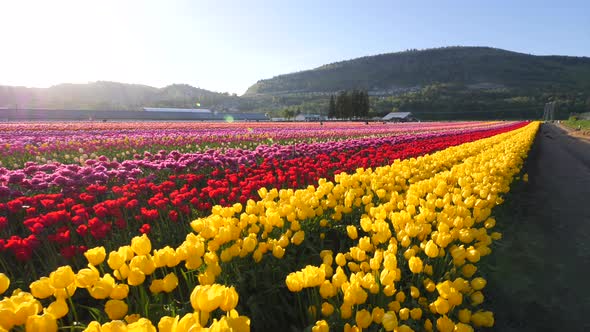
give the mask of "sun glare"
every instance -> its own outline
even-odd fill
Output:
[[[130,71],[119,64],[125,63],[125,44],[130,42],[125,40],[125,20],[114,20],[112,8],[115,4],[109,1],[97,3],[66,1],[10,1],[0,4],[0,11],[4,14],[0,24],[3,35],[3,52],[0,64],[3,80],[2,84],[42,87],[65,82],[76,83],[84,83],[91,79],[117,79],[117,77],[109,78],[101,76],[107,69],[118,69],[121,74]]]

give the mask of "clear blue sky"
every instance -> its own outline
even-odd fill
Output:
[[[308,69],[332,62],[381,53],[454,45],[495,47],[539,55],[555,54],[560,55],[590,56],[590,1],[475,0],[453,1],[318,1],[309,0],[289,1],[218,1],[210,0],[162,1],[102,0],[98,1],[30,0],[9,0],[0,2],[1,20],[0,85],[18,85],[44,87],[64,82],[77,83],[104,80],[144,84],[161,87],[174,83],[185,83],[210,90],[242,94],[249,86],[258,80],[286,73]]]

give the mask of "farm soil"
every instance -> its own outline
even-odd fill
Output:
[[[511,186],[511,192],[505,197],[506,202],[494,210],[499,231],[505,236],[494,246],[494,253],[486,258],[488,262],[484,270],[489,282],[485,294],[491,310],[495,313],[495,331],[590,331],[590,145],[588,141],[571,136],[568,132],[553,124],[542,124],[523,170],[529,175],[529,181],[515,180]]]
[[[586,142],[590,142],[590,128],[583,129],[579,130],[572,128],[569,127],[563,124],[558,124],[558,127],[569,134],[569,135],[588,141]]]

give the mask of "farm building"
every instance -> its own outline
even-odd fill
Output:
[[[417,121],[414,117],[411,112],[391,112],[382,118],[383,121],[396,122],[406,122]]]
[[[212,110],[206,109],[197,109],[177,108],[161,108],[147,107],[143,107],[143,110],[147,112],[180,112],[195,113],[199,113],[210,114]]]
[[[315,121],[319,121],[326,120],[326,117],[318,114],[300,114],[295,117],[295,121],[308,121],[306,122]]]

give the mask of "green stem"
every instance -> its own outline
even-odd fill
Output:
[[[67,288],[66,286],[65,290],[67,297],[68,295],[68,299],[70,306],[71,306],[75,321],[78,322],[80,322],[79,321],[76,309],[73,301],[71,297]]]

